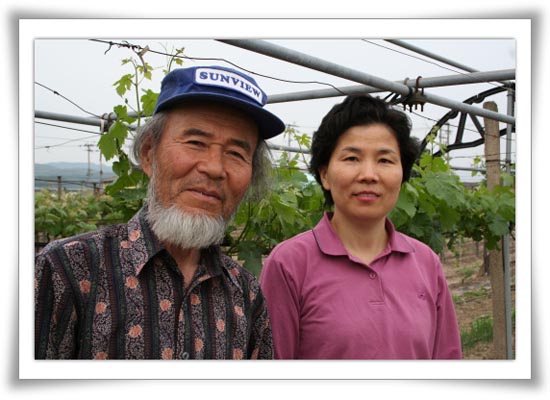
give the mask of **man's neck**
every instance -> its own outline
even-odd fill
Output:
[[[180,247],[169,244],[164,244],[169,254],[173,257],[177,264],[179,269],[182,274],[184,278],[184,284],[185,288],[189,287],[192,281],[199,264],[201,253],[201,249],[181,249]]]

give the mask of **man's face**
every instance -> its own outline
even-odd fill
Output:
[[[189,104],[170,110],[167,116],[163,133],[155,150],[150,142],[144,145],[141,155],[143,170],[151,178],[154,163],[156,163],[155,191],[159,200],[164,207],[177,206],[180,210],[193,214],[200,213],[212,216],[220,216],[227,221],[237,208],[251,181],[253,156],[258,142],[258,129],[256,123],[249,117],[237,109],[219,104]]]

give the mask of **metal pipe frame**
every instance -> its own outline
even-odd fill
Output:
[[[515,79],[515,69],[482,72],[434,77],[428,77],[420,79],[418,85],[419,88],[438,87],[488,82],[505,79]],[[341,96],[351,94],[359,94],[383,92],[380,88],[366,85],[353,85],[331,89],[327,89],[303,91],[278,94],[268,96],[267,104],[272,104],[295,101],[309,100]],[[103,118],[74,116],[45,111],[35,110],[35,118],[60,121],[102,127],[102,119],[104,124],[117,119],[116,114],[112,112],[101,116]],[[402,82],[412,88],[416,87],[416,82],[413,80],[408,82],[400,81],[396,81],[396,83]],[[133,112],[127,113],[131,117],[137,118],[137,113]]]
[[[406,85],[379,78],[366,73],[349,68],[312,56],[261,40],[253,39],[224,40],[218,40],[218,41],[261,54],[327,73],[335,76],[378,88],[405,96],[411,93],[411,88]],[[506,115],[476,107],[435,95],[424,93],[420,97],[426,102],[475,115],[481,116],[510,124],[515,124],[515,118],[511,116]]]
[[[415,80],[407,80],[393,81],[396,83],[401,83],[413,89],[417,88],[428,88],[481,83],[511,79],[515,79],[515,69],[509,69],[505,70],[500,70],[434,77],[420,78],[417,87]],[[278,103],[335,97],[354,94],[362,94],[384,92],[380,88],[366,85],[352,85],[333,89],[312,90],[270,95],[268,97],[267,103],[271,104]]]
[[[475,69],[465,65],[428,51],[406,42],[402,40],[396,39],[383,39],[388,42],[407,49],[420,54],[445,63],[460,69],[470,72],[480,72]]]
[[[396,39],[385,39],[385,41],[393,44],[407,49],[417,53],[428,57],[454,67],[470,72],[478,72],[478,70],[442,56],[431,52],[406,42],[402,40]],[[504,79],[499,81],[505,85],[511,84]]]
[[[58,113],[38,110],[35,110],[34,115],[35,118],[42,119],[60,121],[69,123],[73,123],[85,125],[96,126],[101,127],[102,123],[105,124],[106,120],[107,119],[103,119],[94,117],[88,117],[76,116]]]

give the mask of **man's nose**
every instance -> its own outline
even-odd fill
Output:
[[[225,167],[224,156],[223,149],[219,146],[210,146],[206,152],[204,156],[200,161],[198,165],[198,170],[203,173],[207,175],[212,179],[225,179],[227,175]]]

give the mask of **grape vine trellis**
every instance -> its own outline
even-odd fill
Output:
[[[112,168],[118,179],[105,188],[105,196],[97,197],[85,194],[65,194],[59,199],[45,191],[35,197],[35,231],[46,233],[49,240],[96,228],[107,223],[127,221],[142,205],[148,182],[146,175],[134,168],[123,146],[132,133],[128,126],[135,123],[139,126],[141,118],[151,115],[158,93],[141,89],[142,84],[160,70],[165,74],[175,65],[181,66],[183,49],[176,49],[168,59],[166,69],[154,68],[146,62],[142,49],[133,49],[137,56],[122,60],[122,65],[131,67],[132,71],[113,84],[124,103],[114,107],[117,118],[98,142],[99,149],[107,160],[115,160]],[[513,230],[515,219],[515,196],[512,176],[503,174],[503,180],[508,184],[500,186],[489,192],[483,184],[474,189],[466,189],[443,158],[424,152],[414,167],[414,176],[403,185],[399,199],[390,216],[397,229],[426,243],[439,253],[446,245],[452,248],[457,238],[471,238],[477,241],[485,241],[489,249],[497,248],[501,236]],[[224,244],[228,253],[242,261],[245,267],[257,274],[261,269],[261,259],[279,242],[314,226],[323,214],[323,196],[319,187],[300,165],[308,164],[303,154],[283,151],[274,163],[272,182],[269,193],[261,200],[247,199],[242,203],[228,229]],[[310,136],[288,128],[285,133],[306,151],[310,144]],[[431,135],[427,140],[433,145],[435,140]]]

